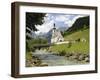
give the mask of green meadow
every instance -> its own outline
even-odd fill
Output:
[[[75,41],[77,42],[73,43],[60,44],[58,45],[56,44],[50,47],[49,50],[54,52],[58,52],[58,53],[62,51],[63,51],[67,53],[79,53],[88,54],[89,52],[89,29],[85,29],[83,30],[79,30],[68,35],[64,36],[65,41],[73,41],[77,40]],[[87,41],[83,41],[82,43],[81,39],[83,38]],[[76,41],[79,39],[81,41]]]

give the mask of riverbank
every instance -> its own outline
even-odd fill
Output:
[[[26,60],[26,67],[33,67],[37,66],[35,67],[48,66],[57,66],[72,65],[76,65],[79,64],[77,65],[84,64],[88,64],[89,62],[89,55],[85,54],[77,53],[79,54],[70,53],[63,55],[65,54],[61,55],[51,52],[47,52],[46,50],[36,50],[36,51],[31,53],[30,56],[32,58],[29,59],[28,57]]]

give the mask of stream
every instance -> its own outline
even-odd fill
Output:
[[[75,61],[72,61],[68,60],[68,58],[64,56],[55,55],[55,54],[51,52],[47,52],[46,50],[35,50],[37,51],[33,52],[33,55],[37,57],[41,60],[43,64],[47,64],[49,66],[57,66],[66,65],[70,65],[81,64]]]

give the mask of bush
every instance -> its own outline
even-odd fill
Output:
[[[30,52],[29,51],[35,52],[34,51],[36,50],[32,47],[35,45],[46,44],[48,43],[46,39],[37,38],[35,39],[26,40],[26,51]]]
[[[63,50],[59,52],[60,57],[61,56],[65,56],[66,55],[66,51],[64,50]]]
[[[73,45],[72,44],[70,41],[68,44],[68,48],[69,48]]]
[[[80,38],[79,38],[74,41],[79,42],[80,42]]]

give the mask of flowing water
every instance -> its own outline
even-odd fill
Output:
[[[47,64],[49,65],[47,66],[58,66],[65,65],[69,65],[80,64],[78,63],[77,62],[68,60],[68,58],[64,56],[54,55],[54,53],[48,52],[44,50],[37,50],[32,54],[35,56],[39,58],[42,62],[42,63]]]

